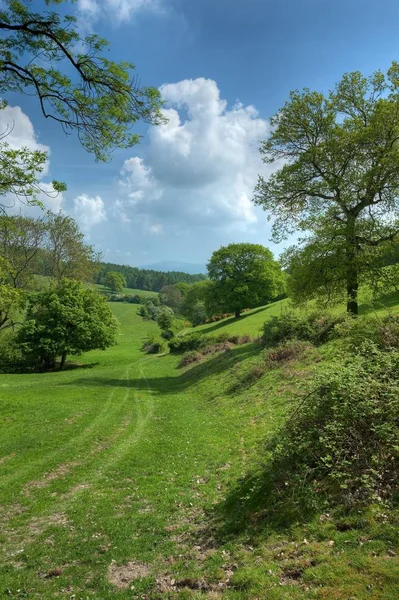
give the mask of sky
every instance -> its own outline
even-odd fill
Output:
[[[251,201],[259,173],[267,177],[275,167],[262,163],[258,148],[270,131],[269,119],[287,100],[290,90],[306,87],[327,93],[345,72],[359,70],[365,74],[387,69],[393,60],[399,60],[399,3],[395,0],[190,0],[79,0],[60,5],[63,12],[76,15],[82,34],[94,32],[109,40],[111,59],[133,62],[141,84],[159,87],[164,100],[167,124],[155,127],[139,123],[136,130],[142,136],[140,144],[128,149],[114,151],[111,163],[97,163],[80,145],[76,136],[66,136],[56,124],[42,118],[36,98],[12,94],[4,96],[10,105],[0,112],[1,131],[10,123],[15,123],[9,142],[16,147],[22,145],[48,151],[49,158],[43,180],[44,189],[53,178],[67,183],[68,190],[54,199],[42,198],[49,208],[69,214],[77,220],[88,241],[100,251],[105,261],[140,266],[167,260],[205,264],[215,249],[232,242],[262,243],[278,255],[284,247],[271,243],[271,223],[264,212]],[[24,209],[26,214],[38,215],[38,208]],[[41,8],[42,2],[32,0],[32,8]]]

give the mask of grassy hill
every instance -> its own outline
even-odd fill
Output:
[[[263,484],[264,442],[298,401],[310,377],[328,362],[329,347],[318,349],[318,355],[268,371],[249,387],[241,384],[259,359],[259,348],[254,344],[239,346],[186,369],[178,368],[180,356],[147,356],[139,350],[147,334],[158,327],[137,317],[137,306],[116,303],[111,306],[121,323],[120,343],[112,349],[90,353],[76,360],[82,366],[59,373],[0,376],[1,411],[0,416],[0,593],[12,598],[24,597],[94,599],[160,599],[369,600],[392,600],[399,597],[399,515],[378,508],[365,515],[336,514],[326,508],[325,514],[301,513],[288,499],[286,509],[277,517],[273,515],[274,493]],[[201,327],[204,332],[256,333],[265,319],[283,310],[287,301],[253,310],[238,321],[230,320]]]
[[[138,295],[144,297],[155,297],[159,295],[158,292],[129,288],[124,288],[121,293],[124,294],[134,295]],[[96,284],[96,286],[100,292],[108,292],[108,294],[110,290],[106,287],[102,285],[98,284]]]

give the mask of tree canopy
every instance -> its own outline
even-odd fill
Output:
[[[260,244],[238,243],[222,247],[213,253],[207,266],[209,277],[213,284],[212,288],[207,293],[218,307],[220,312],[234,312],[238,318],[242,309],[255,307],[267,303],[281,293],[283,286],[283,275],[279,265],[274,259],[271,251]]]
[[[68,354],[78,355],[93,349],[104,349],[116,343],[118,327],[117,321],[109,307],[106,299],[94,290],[85,288],[80,282],[64,279],[55,288],[30,297],[25,321],[18,332],[18,340],[27,358],[47,369],[54,368],[58,357],[61,359],[60,368],[63,369]]]
[[[122,292],[126,284],[126,280],[122,274],[118,272],[114,271],[108,271],[104,279],[104,285],[108,287],[112,292]]]
[[[33,10],[29,1],[9,0],[0,11],[0,92],[3,98],[8,92],[18,92],[36,96],[41,111],[44,117],[59,123],[65,133],[76,132],[82,145],[99,160],[108,160],[113,149],[130,147],[139,141],[139,136],[131,130],[139,119],[156,125],[162,121],[160,94],[154,87],[142,87],[134,73],[135,66],[131,63],[110,61],[106,56],[107,41],[94,34],[82,37],[75,17],[69,15],[63,16],[53,10],[40,13]],[[65,3],[69,0],[46,0],[47,5]]]
[[[291,92],[290,98],[271,120],[272,132],[269,138],[261,144],[261,152],[264,162],[271,163],[278,161],[279,169],[267,180],[260,176],[254,201],[274,216],[273,237],[277,243],[297,230],[310,234],[309,246],[301,259],[309,264],[308,272],[312,269],[311,260],[315,270],[332,268],[340,273],[338,286],[347,300],[347,310],[352,313],[358,313],[358,291],[361,274],[367,272],[367,255],[383,244],[397,239],[399,232],[399,64],[394,62],[385,75],[379,71],[367,78],[358,72],[346,74],[327,96],[308,89]],[[323,294],[321,279],[316,277],[314,281]],[[315,290],[308,280],[308,290]],[[302,242],[307,245],[306,237]]]

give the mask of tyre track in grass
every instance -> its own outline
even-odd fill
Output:
[[[65,452],[72,448],[76,448],[78,453],[85,452],[87,448],[87,443],[90,438],[94,444],[94,438],[105,431],[104,424],[111,421],[120,412],[122,413],[125,405],[128,399],[128,388],[127,386],[120,402],[117,397],[120,392],[118,388],[112,389],[98,413],[90,423],[79,433],[70,437],[56,452],[52,449],[44,456],[37,460],[31,461],[18,469],[14,469],[9,475],[2,476],[2,486],[12,486],[21,478],[25,479],[32,473],[43,467],[43,472],[55,470],[63,463],[54,464],[54,461],[65,456]],[[129,372],[136,363],[131,363],[124,371],[119,379],[130,381]],[[29,481],[23,481],[22,486],[29,485]]]
[[[54,497],[47,495],[47,503],[40,502],[40,511],[32,510],[27,519],[22,518],[17,526],[13,524],[12,533],[8,542],[4,547],[4,560],[13,559],[16,550],[21,545],[26,547],[35,542],[32,532],[39,535],[45,532],[48,527],[52,526],[55,516],[64,515],[75,503],[80,501],[82,491],[97,485],[115,464],[121,461],[128,454],[132,447],[140,441],[148,423],[153,415],[155,403],[142,364],[150,359],[146,358],[137,363],[132,364],[139,366],[140,378],[146,381],[148,392],[145,397],[145,403],[140,397],[141,390],[129,386],[129,371],[132,365],[125,371],[125,377],[127,384],[120,407],[125,407],[133,391],[137,409],[135,422],[131,431],[127,428],[121,427],[118,439],[110,449],[100,454],[85,463],[91,466],[79,477],[72,480],[70,489],[60,496]],[[2,527],[7,531],[7,513],[3,517]],[[37,522],[46,523],[47,527],[37,527]],[[107,414],[103,412],[101,424],[107,418]],[[29,532],[29,537],[24,539],[24,532]],[[72,475],[74,471],[70,471],[67,475]],[[115,389],[109,396],[114,396]],[[36,494],[32,493],[32,501]],[[15,516],[11,512],[11,519]],[[85,466],[82,462],[79,467]],[[39,493],[43,494],[43,488]]]

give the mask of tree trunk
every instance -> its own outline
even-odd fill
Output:
[[[67,354],[67,352],[63,352],[61,356],[60,369],[61,370],[63,370],[65,365]]]
[[[241,311],[240,310],[236,310],[235,313],[235,318],[240,318],[241,314]]]
[[[355,229],[355,220],[352,216],[348,221],[347,227],[346,246],[346,279],[347,301],[347,312],[353,315],[358,315],[358,290],[359,286],[358,281],[357,258],[357,247]]]

